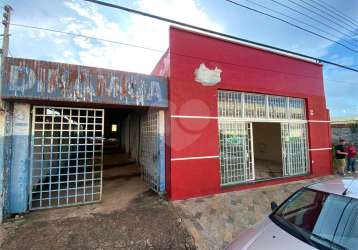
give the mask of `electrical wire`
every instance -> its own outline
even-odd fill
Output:
[[[227,62],[221,61],[215,61],[215,62],[223,64],[229,64],[233,66],[248,68],[265,71],[279,73],[294,75],[301,77],[309,78],[313,78],[316,79],[316,78],[311,76],[300,74],[298,74],[287,72],[275,70],[259,67],[255,67],[244,65],[232,64]],[[20,27],[28,28],[47,31],[52,32],[73,36],[83,37],[93,39],[97,39],[99,38],[93,37],[85,36],[78,34],[66,32],[50,29],[32,26],[26,25],[16,24],[12,24],[12,25]],[[142,49],[153,50],[157,52],[163,52],[165,51],[144,47],[135,45],[116,41],[105,40],[103,39],[99,39],[99,40],[113,43],[123,45],[130,46]],[[324,82],[346,83],[349,84],[356,84],[356,83],[339,80],[333,79],[324,79]],[[174,54],[180,56],[190,58],[203,59],[205,58],[195,57],[190,55],[186,55],[172,52]],[[9,48],[8,52],[11,57],[13,57],[13,56]]]
[[[358,53],[358,51],[340,42],[339,42],[327,37],[312,31],[290,22],[286,20],[272,15],[265,12],[260,11],[241,4],[236,2],[232,0],[223,0],[225,1],[244,8],[251,10],[257,13],[262,14],[285,23],[291,26],[295,27],[299,29],[307,32],[319,37],[325,39],[342,46],[356,53]],[[271,0],[275,2],[277,1],[273,0]],[[91,1],[89,0],[84,0],[87,1]]]
[[[279,5],[297,13],[306,17],[320,24],[330,28],[331,29],[345,36],[346,37],[350,37],[350,35],[337,29],[334,27],[325,23],[325,22],[320,21],[320,20],[313,17],[309,15],[299,11],[298,10],[294,8],[284,4],[279,1],[275,0],[270,0],[273,2],[274,2]],[[351,39],[358,41],[357,39],[353,38]],[[289,1],[291,0],[287,0]]]
[[[40,27],[33,26],[29,25],[12,23],[11,26],[27,28],[33,29],[46,31],[63,34],[75,37],[80,37],[84,38],[97,40],[100,41],[107,42],[115,44],[143,49],[162,53],[165,51],[163,50],[157,49],[133,44],[116,41],[95,37],[79,34],[74,33],[70,32],[61,31],[53,29]]]
[[[98,39],[102,41],[109,42],[122,45],[130,46],[142,49],[153,50],[157,52],[163,52],[165,51],[144,47],[135,45],[116,41],[107,40],[101,39],[94,37],[86,36],[78,34],[60,31],[52,29],[45,28],[26,25],[17,24],[13,24],[11,25],[15,26],[34,29],[52,32],[54,32],[71,36],[82,37],[88,38],[91,39]],[[238,67],[247,68],[264,71],[271,72],[286,74],[293,75],[301,77],[316,79],[322,79],[320,78],[314,77],[307,75],[288,72],[270,69],[266,68],[249,66],[245,65],[234,64],[223,61],[220,61],[216,60],[215,62],[223,64],[226,64]],[[183,57],[199,59],[206,59],[204,58],[198,57],[190,55],[181,54],[179,53],[171,52],[172,54]],[[331,81],[345,83],[350,83],[355,84],[351,82],[337,81],[335,79],[329,80],[330,79],[325,79],[325,81]],[[11,57],[13,57],[9,48],[8,53],[9,53]]]
[[[330,79],[324,78],[324,82],[340,83],[349,84],[357,84],[357,82],[345,81],[344,80]]]
[[[291,16],[281,12],[268,7],[261,4],[255,2],[251,0],[243,0],[245,1],[270,11],[288,18],[290,18],[290,19],[303,24],[307,26],[325,33],[326,34],[340,40],[344,41],[348,44],[349,44],[353,46],[357,46],[358,44],[354,44],[350,42],[350,41],[343,38],[339,37],[320,28],[303,21]]]
[[[358,25],[358,20],[356,20],[348,16],[347,16],[341,12],[331,5],[329,5],[326,1],[324,4],[329,7],[325,7],[325,8],[334,12],[343,18],[355,25]],[[314,0],[310,0],[312,1],[317,3],[318,2]]]
[[[344,24],[349,26],[355,30],[358,29],[358,25],[353,25],[345,19],[340,16],[327,8],[323,5],[322,5],[318,2],[314,1],[316,0],[311,0],[311,3],[315,3],[313,4],[305,3],[308,5],[309,5],[314,8],[327,15],[344,23]],[[301,1],[305,2],[306,1],[300,0]],[[313,5],[316,4],[316,6]],[[317,7],[318,6],[320,7]]]
[[[332,65],[352,71],[358,72],[358,69],[347,66],[330,61],[292,51],[261,43],[231,35],[200,27],[186,23],[177,21],[152,14],[145,12],[140,11],[122,6],[101,1],[97,0],[82,0],[89,2],[97,4],[108,7],[122,10],[131,13],[151,18],[155,19],[169,23],[174,24],[188,28],[223,37],[235,40],[265,48],[277,51],[278,52],[282,52],[293,55],[323,63]]]
[[[349,32],[353,32],[351,33],[358,34],[354,32],[356,31],[347,28],[339,23],[338,23],[330,18],[326,17],[328,16],[323,15],[320,13],[309,8],[292,0],[287,0],[290,2],[297,6],[298,6],[316,15],[321,17],[321,18],[325,19],[334,24],[341,27],[342,28],[348,31]],[[300,1],[314,8],[316,7],[314,6],[309,3],[308,3],[304,0],[298,0]]]
[[[250,66],[243,64],[231,63],[226,61],[218,60],[212,60],[212,62],[218,63],[222,65],[229,65],[234,67],[252,69],[260,71],[264,71],[269,72],[278,73],[306,78],[318,80],[322,80],[322,78],[320,77],[316,77],[300,73],[296,73],[288,72],[280,70],[265,68],[257,66]],[[171,51],[171,54],[182,57],[194,59],[205,60],[206,58],[198,56],[189,55]],[[357,83],[333,79],[329,79],[325,78],[324,80],[323,78],[323,82],[330,82],[346,84],[357,84]]]
[[[319,62],[328,64],[343,68],[349,70],[353,71],[358,72],[358,69],[343,65],[330,61],[325,60],[306,55],[299,53],[287,50],[264,44],[240,38],[230,35],[202,28],[192,25],[157,16],[147,13],[131,9],[125,7],[104,2],[95,0],[83,0],[85,1],[92,2],[119,9],[136,14],[153,18],[163,21],[195,29],[212,34],[252,44],[262,47],[267,48],[281,52],[287,53]],[[117,44],[140,48],[143,49],[148,49],[154,51],[160,52],[164,52],[164,51],[157,49],[150,48],[142,46],[104,39],[78,34],[51,29],[47,28],[37,27],[29,25],[19,24],[10,24],[14,26],[36,29],[60,33],[68,35],[82,37],[90,39],[94,39],[112,43]]]

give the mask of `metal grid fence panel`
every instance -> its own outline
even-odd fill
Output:
[[[290,176],[308,174],[308,159],[307,136],[307,128],[306,124],[298,123],[282,123],[281,126],[282,150],[283,154],[283,172],[284,176]]]
[[[159,161],[158,163],[159,151],[159,111],[149,111],[141,117],[141,138],[140,147],[140,161],[142,177],[149,187],[155,191],[159,193],[159,187],[160,179],[158,167]]]
[[[251,151],[252,144],[251,137],[252,127],[250,123],[239,123],[235,121],[225,120],[219,120],[219,130],[220,152],[221,185],[227,185],[250,181],[254,179],[253,162]]]
[[[32,130],[31,171],[31,186],[29,204],[30,210],[74,205],[97,202],[101,200],[102,189],[103,135],[104,109],[71,108],[37,106],[33,107]]]

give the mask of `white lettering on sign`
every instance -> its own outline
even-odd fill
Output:
[[[218,84],[221,80],[221,76],[222,70],[221,70],[217,67],[214,68],[216,69],[210,69],[206,67],[204,63],[203,63],[201,64],[200,64],[199,68],[196,69],[194,73],[195,75],[195,81],[200,83],[204,86],[212,86]]]

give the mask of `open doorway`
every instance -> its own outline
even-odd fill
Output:
[[[164,172],[160,171],[164,168],[164,144],[162,131],[164,127],[164,120],[163,111],[145,108],[135,108],[131,109],[105,109],[104,126],[103,155],[103,193],[102,202],[108,203],[118,204],[150,189],[158,193],[164,190],[159,188],[164,185]]]
[[[280,123],[263,123],[253,123],[253,137],[254,153],[255,175],[256,179],[265,179],[281,177],[283,176],[282,157],[281,134],[281,127]]]
[[[105,109],[105,112],[103,128],[104,135],[103,144],[103,190],[102,201],[105,203],[113,203],[120,205],[119,201],[124,201],[138,194],[147,190],[148,188],[141,179],[141,171],[139,162],[140,152],[140,128],[141,116],[145,114],[146,110],[144,109]]]

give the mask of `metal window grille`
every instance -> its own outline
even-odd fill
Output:
[[[219,120],[219,129],[220,151],[221,185],[227,185],[250,181],[254,179],[252,151],[252,123],[240,123],[235,121],[225,120]]]
[[[158,169],[159,147],[159,111],[149,111],[141,117],[141,124],[140,161],[142,177],[147,184],[148,184],[150,188],[159,193],[160,178]]]
[[[80,204],[91,203],[101,200],[102,190],[103,135],[104,109],[65,108],[55,107],[36,106],[33,109],[32,130],[31,173],[31,186],[29,204],[30,209],[36,209],[67,206]]]
[[[287,97],[255,94],[232,91],[226,91],[220,90],[218,93],[218,116],[222,118],[239,119],[278,120],[285,120],[289,121],[292,120],[296,121],[299,120],[306,121],[305,103],[303,99]]]
[[[243,113],[242,106],[242,95],[240,92],[228,91],[219,91],[218,94],[219,117],[242,117],[242,111]]]
[[[293,98],[289,98],[289,109],[290,119],[299,120],[305,120],[305,104],[303,99]]]
[[[306,124],[300,123],[282,123],[281,126],[282,150],[283,156],[283,172],[284,176],[290,176],[306,174],[308,173],[308,161],[307,138],[307,129]]]
[[[287,113],[287,100],[289,100],[285,97],[273,96],[267,96],[268,100],[268,104],[269,116],[270,119],[286,119],[288,118]]]
[[[260,95],[252,94],[245,93],[244,96],[245,96],[244,101],[245,102],[244,107],[244,116],[248,118],[265,118],[266,116],[266,106],[265,97],[264,95]]]

